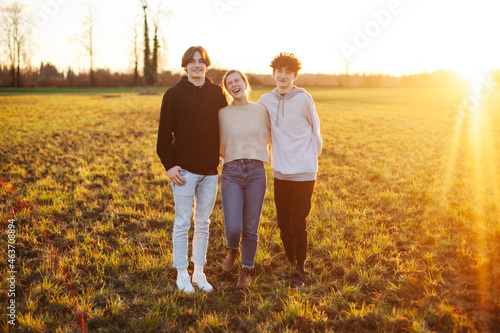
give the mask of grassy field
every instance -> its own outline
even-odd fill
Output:
[[[1,87],[0,90],[0,96],[28,95],[29,94],[37,95],[42,94],[83,94],[94,95],[99,94],[103,95],[110,94],[119,94],[136,93],[140,94],[149,93],[157,93],[161,94],[165,92],[165,87],[155,87],[147,88],[138,86],[133,88],[107,87],[73,87],[65,88],[51,87],[23,88]]]
[[[224,275],[219,267],[226,253],[220,195],[213,210],[206,272],[209,281],[217,288],[214,292],[185,295],[176,291],[172,255],[173,200],[169,182],[155,151],[161,94],[146,96],[123,90],[78,94],[21,94],[0,96],[0,187],[2,223],[0,276],[9,276],[8,236],[15,235],[15,298],[9,296],[9,281],[2,277],[0,294],[0,330],[15,331],[8,323],[7,306],[14,298],[18,332],[378,332],[500,332],[500,89],[484,91],[468,97],[469,89],[430,87],[424,88],[334,89],[309,89],[316,101],[324,144],[309,223],[309,286],[293,291],[277,280],[286,263],[276,223],[271,174],[268,168],[268,188],[259,232],[260,242],[250,288],[246,292],[235,289],[238,272]],[[269,90],[253,89],[252,101]]]

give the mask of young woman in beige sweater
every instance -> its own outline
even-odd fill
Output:
[[[249,281],[249,274],[254,265],[258,240],[258,229],[266,187],[266,172],[263,164],[269,162],[270,124],[268,113],[264,105],[248,102],[249,83],[245,75],[238,70],[230,70],[225,75],[223,81],[224,91],[232,100],[231,104],[219,110],[220,146],[220,154],[222,158],[223,166],[221,177],[221,193],[225,225],[225,233],[228,252],[222,266],[223,270],[228,272],[233,269],[235,261],[239,255],[241,241],[241,268],[237,288],[247,288]]]

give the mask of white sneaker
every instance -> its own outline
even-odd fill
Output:
[[[182,277],[178,278],[176,282],[177,286],[178,289],[185,292],[187,294],[193,293],[194,291],[193,285],[192,285],[190,280],[190,276],[189,275],[186,277]]]
[[[201,274],[193,274],[192,282],[195,285],[199,288],[206,292],[210,292],[214,290],[213,289],[212,285],[209,284],[204,273],[199,273]]]

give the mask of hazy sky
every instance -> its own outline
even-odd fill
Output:
[[[500,45],[498,37],[500,30],[500,1],[492,0],[268,0],[161,0],[162,9],[170,11],[170,16],[161,20],[162,49],[164,53],[163,69],[179,70],[182,53],[191,45],[201,45],[206,48],[213,62],[219,67],[240,69],[247,72],[268,73],[270,60],[281,51],[293,52],[303,62],[303,72],[344,73],[348,57],[351,72],[382,73],[398,74],[447,69],[475,72],[484,67],[500,68]],[[31,63],[38,66],[41,61],[51,62],[61,69],[71,66],[76,70],[88,68],[88,59],[82,47],[74,39],[81,33],[85,7],[82,0],[25,0],[39,26],[34,35],[35,46],[31,53]],[[135,19],[141,20],[142,7],[139,0],[102,0],[94,2],[98,17],[95,38],[95,67],[104,67],[119,71],[132,71],[132,26]],[[150,9],[157,9],[159,0],[148,0]],[[142,41],[143,24],[140,20],[139,24]],[[149,16],[151,26],[154,10]]]

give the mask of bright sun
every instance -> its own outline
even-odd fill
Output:
[[[458,71],[464,80],[466,80],[469,84],[473,85],[477,84],[478,81],[485,78],[489,72],[489,71],[486,67],[476,66],[468,66],[470,67],[460,69]]]

